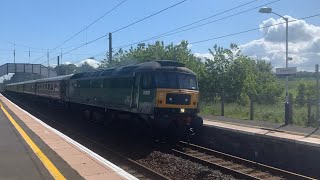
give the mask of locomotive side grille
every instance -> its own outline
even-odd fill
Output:
[[[168,93],[166,96],[166,104],[170,104],[183,105],[190,105],[191,97],[191,95],[187,94],[178,94]]]

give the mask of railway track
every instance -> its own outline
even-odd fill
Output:
[[[30,107],[25,105],[16,98],[13,97],[8,94],[2,93],[13,102],[18,105],[32,114],[36,115],[36,116],[51,122],[52,123],[61,128],[64,129],[63,133],[67,133],[65,131],[68,131],[72,134],[78,137],[83,139],[87,142],[91,144],[94,144],[94,146],[104,150],[112,159],[116,161],[118,166],[138,179],[149,180],[153,179],[166,180],[170,179],[170,178],[163,175],[126,156],[121,153],[120,153],[105,145],[94,140],[89,137],[83,135],[70,128],[69,128],[58,122],[53,120],[42,113],[37,111]]]
[[[248,160],[213,150],[202,147],[197,145],[191,144],[184,142],[180,142],[176,147],[172,149],[174,154],[198,163],[208,166],[212,168],[217,169],[227,174],[233,175],[234,177],[244,179],[252,179],[256,180],[267,179],[297,179],[295,180],[304,179],[313,179],[313,178],[294,173],[276,168]]]

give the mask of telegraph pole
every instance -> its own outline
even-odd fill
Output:
[[[62,47],[61,49],[61,53],[60,58],[62,62]]]
[[[31,57],[30,52],[30,47],[29,50],[29,64],[30,62],[30,55]]]
[[[15,43],[14,45],[14,49],[13,53],[14,57],[14,65],[15,63]]]
[[[60,66],[60,63],[59,56],[57,56],[57,66]]]
[[[48,71],[48,78],[50,77],[49,74],[50,75],[49,71],[50,73],[49,68],[49,50],[47,50],[47,59],[48,65],[47,69]]]
[[[317,89],[316,90],[317,95],[316,106],[317,110],[316,108],[316,118],[318,122],[317,122],[319,125],[320,116],[319,112],[320,96],[319,81],[319,77],[320,79],[319,74],[319,64],[316,64],[315,68],[316,72],[316,77],[317,81],[316,86]]]
[[[109,33],[109,64],[111,64],[112,60],[112,33]]]

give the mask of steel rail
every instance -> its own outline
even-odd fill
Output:
[[[262,179],[298,179],[296,180],[303,179],[315,179],[313,178],[302,175],[284,170],[266,165],[238,157],[224,153],[214,150],[203,147],[197,145],[184,142],[180,141],[176,147],[172,148],[172,150],[175,154],[187,159],[194,161],[221,171],[225,173],[230,174],[238,178],[261,180]]]

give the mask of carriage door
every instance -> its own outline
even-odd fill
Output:
[[[66,83],[68,83],[64,80],[62,80],[60,84],[60,88],[59,89],[61,97],[61,99],[66,100],[67,94],[67,87]]]
[[[139,96],[141,76],[141,73],[135,73],[134,78],[134,82],[132,92],[132,99],[131,108],[135,108],[138,109],[139,105]]]

